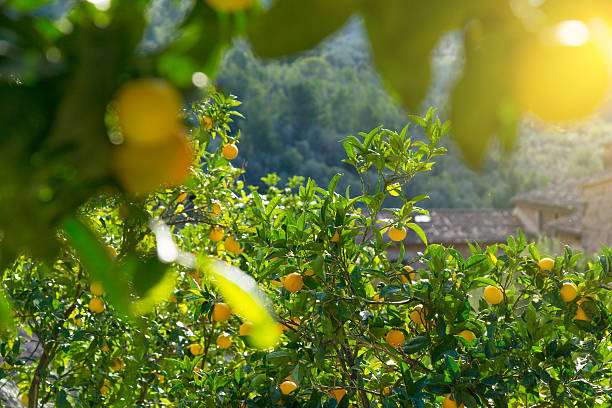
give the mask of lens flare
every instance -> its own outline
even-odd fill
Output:
[[[589,40],[590,36],[589,29],[585,23],[579,20],[568,20],[557,24],[555,32],[556,32],[556,39],[563,45],[576,47],[585,44]]]

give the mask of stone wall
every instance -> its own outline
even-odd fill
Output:
[[[612,246],[612,179],[605,179],[594,183],[583,185],[584,211],[582,220],[583,240],[583,246],[587,252],[599,252],[601,248],[601,242],[607,246]]]

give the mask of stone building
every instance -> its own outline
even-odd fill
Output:
[[[544,235],[554,240],[573,248],[591,253],[599,252],[602,244],[612,247],[612,144],[606,146],[604,157],[605,170],[582,177],[569,179],[562,182],[516,195],[511,201],[515,208],[508,210],[486,209],[431,209],[428,215],[417,215],[414,220],[424,231],[429,243],[436,243],[454,247],[465,256],[469,253],[468,243],[477,243],[482,247],[498,243],[506,243],[509,235],[515,235],[519,228],[531,239]],[[407,257],[415,256],[417,252],[423,252],[425,247],[417,234],[409,230],[404,242]],[[400,249],[396,246],[389,248],[389,257],[396,260]]]

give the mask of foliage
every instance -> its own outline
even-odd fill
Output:
[[[133,255],[146,267],[145,284],[152,287],[169,275],[174,280],[163,301],[148,313],[128,318],[110,298],[111,292],[105,284],[105,311],[96,314],[87,309],[93,295],[88,283],[97,278],[82,249],[63,243],[61,255],[51,266],[23,255],[5,271],[4,281],[18,322],[41,341],[42,354],[30,366],[20,353],[21,336],[11,336],[0,342],[0,351],[5,361],[0,373],[27,390],[36,387],[41,402],[49,401],[58,406],[164,406],[333,407],[338,406],[437,407],[449,392],[467,407],[488,406],[599,406],[612,396],[610,385],[609,315],[612,254],[606,248],[597,262],[579,270],[576,264],[580,256],[568,249],[550,272],[540,272],[537,261],[542,257],[521,233],[506,244],[483,249],[474,247],[466,260],[454,249],[432,244],[419,258],[389,261],[385,251],[391,245],[384,232],[389,226],[419,228],[410,222],[415,213],[427,212],[416,205],[423,196],[411,198],[401,193],[402,207],[386,210],[382,203],[396,182],[403,188],[418,174],[429,171],[434,158],[445,151],[437,143],[450,127],[436,119],[433,109],[423,118],[417,116],[399,133],[381,128],[345,138],[346,162],[360,174],[362,189],[356,195],[336,192],[341,173],[333,178],[326,190],[303,178],[294,178],[284,187],[277,186],[278,179],[270,175],[265,192],[241,182],[242,170],[233,167],[211,143],[218,138],[225,139],[235,100],[217,95],[193,107],[192,120],[199,125],[192,137],[200,164],[188,186],[159,190],[142,201],[127,200],[117,195],[96,197],[81,208],[81,215],[109,252],[109,261],[125,274]],[[245,311],[236,310],[227,321],[211,321],[213,305],[230,299],[219,295],[203,263],[184,267],[180,259],[155,274],[161,239],[147,221],[158,218],[171,228],[172,238],[182,254],[195,253],[203,260],[212,255],[247,272],[269,296],[283,336],[274,348],[254,349],[256,332],[240,335]],[[230,252],[223,240],[216,242],[207,237],[214,226],[241,242],[242,253]],[[478,288],[492,284],[502,289],[503,301],[494,307],[480,298]],[[559,297],[561,282],[577,282],[580,296],[566,304]],[[291,273],[301,274],[305,286],[291,294],[281,283]],[[401,330],[406,342],[395,348],[384,340],[390,330]],[[289,395],[282,395],[279,386],[289,375],[299,388]],[[428,143],[409,139],[409,129],[419,127],[428,135]],[[417,324],[411,316],[418,304],[425,308],[424,324]],[[339,405],[329,394],[338,388],[348,392]],[[415,267],[419,276],[410,281],[404,268],[407,262]],[[217,337],[226,335],[232,340],[228,349],[217,345]],[[573,320],[579,306],[592,321]],[[471,330],[477,338],[468,344],[459,332]],[[137,291],[129,294],[129,303],[139,300]],[[136,269],[132,285],[142,282]],[[211,130],[205,118],[215,118]],[[378,176],[369,178],[368,168]]]

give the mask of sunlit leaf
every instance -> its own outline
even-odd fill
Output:
[[[280,335],[276,320],[272,317],[270,306],[266,297],[259,289],[256,282],[249,276],[236,267],[218,260],[201,256],[198,260],[198,269],[202,271],[205,276],[209,276],[223,297],[225,302],[242,317],[253,324],[251,335],[252,344],[260,348],[267,348],[275,345]]]

